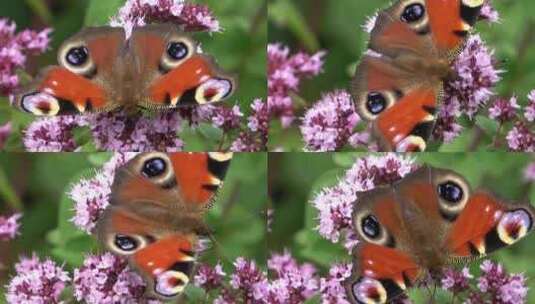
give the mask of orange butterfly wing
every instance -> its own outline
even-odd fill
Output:
[[[63,43],[58,52],[58,61],[61,65],[45,68],[36,79],[15,96],[15,105],[20,109],[26,112],[41,116],[49,116],[90,112],[107,111],[116,107],[110,88],[104,84],[113,72],[114,65],[124,45],[124,32],[120,29],[104,27],[100,28],[88,28],[83,30]],[[87,53],[87,62],[80,67],[70,65],[66,59],[71,49],[85,46]]]
[[[373,122],[375,136],[379,141],[381,150],[403,152],[425,150],[436,120],[436,108],[441,104],[443,80],[452,76],[450,64],[475,21],[483,4],[483,0],[464,2],[460,0],[445,1],[427,0],[400,0],[378,14],[374,27],[370,34],[369,51],[364,55],[357,69],[352,86],[352,92],[360,115],[366,120]]]
[[[216,192],[221,186],[231,159],[232,153],[143,153],[131,160],[116,172],[110,203],[99,220],[97,227],[98,238],[105,247],[116,254],[127,256],[131,265],[144,277],[148,285],[147,294],[164,300],[172,299],[181,295],[189,282],[196,259],[196,251],[199,240],[206,231],[202,216],[213,200]]]

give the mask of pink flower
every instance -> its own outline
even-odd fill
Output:
[[[178,112],[164,112],[156,114],[154,117],[142,116],[143,115],[130,116],[123,112],[114,112],[108,113],[96,114],[88,117],[88,125],[90,126],[95,144],[99,150],[124,152],[135,151],[143,152],[152,151],[156,151],[177,152],[183,150],[183,141],[177,136],[181,129],[182,120]]]
[[[351,138],[358,134],[354,130],[357,125],[361,120],[356,112],[350,95],[345,91],[333,91],[335,92],[325,94],[320,101],[314,104],[314,106],[305,113],[301,127],[301,132],[306,143],[306,149],[314,151],[333,151],[338,150],[345,146]]]
[[[506,137],[508,143],[509,149],[513,151],[530,152],[535,152],[535,130],[531,129],[523,122],[517,122],[511,131],[510,130]]]
[[[116,16],[112,18],[110,25],[120,27],[124,27],[128,37],[131,35],[133,28],[143,26],[150,23],[173,23],[181,26],[187,31],[209,31],[211,32],[220,31],[220,25],[211,12],[208,7],[204,5],[187,3],[183,0],[128,0]]]
[[[51,29],[45,29],[40,32],[25,30],[16,34],[16,24],[6,19],[0,19],[0,94],[7,95],[11,94],[19,85],[19,78],[17,74],[17,69],[24,68],[28,56],[34,56],[45,52],[48,47],[50,41],[49,36],[52,31]]]
[[[321,279],[320,284],[320,289],[322,304],[351,304],[346,297],[346,293],[345,289],[343,285],[344,281],[351,275],[352,264],[335,264],[330,267],[329,274],[327,277]]]
[[[115,174],[115,170],[124,164],[136,155],[135,153],[124,153],[126,154],[117,153],[106,163],[101,171],[97,172],[93,178],[87,179],[81,179],[78,183],[74,184],[72,188],[68,193],[69,197],[74,201],[75,216],[71,219],[76,226],[82,230],[90,234],[94,228],[100,216],[109,203],[109,196],[111,193],[111,188]]]
[[[14,239],[19,232],[18,231],[20,225],[18,221],[22,216],[22,214],[18,213],[14,214],[9,217],[0,216],[0,240],[5,241],[12,239]]]
[[[86,124],[84,118],[76,116],[58,116],[60,117],[45,118],[39,119],[31,123],[24,133],[23,143],[27,151],[34,152],[70,152],[75,151],[78,147],[73,137],[72,132],[75,128]]]
[[[495,101],[493,105],[489,109],[489,114],[490,118],[494,119],[502,123],[512,120],[517,117],[517,111],[520,107],[517,102],[517,98],[514,96],[509,99],[509,100],[501,98]]]
[[[448,268],[444,270],[443,274],[443,278],[441,280],[443,290],[444,289],[450,291],[454,293],[458,293],[466,290],[470,288],[470,279],[474,278],[470,273],[468,267],[463,267],[462,271],[458,271],[452,268]]]
[[[471,117],[479,110],[481,106],[485,105],[489,99],[493,94],[492,89],[501,78],[499,75],[502,71],[494,68],[495,60],[492,53],[481,39],[479,35],[474,35],[469,37],[463,50],[458,56],[452,66],[460,78],[446,83],[445,88],[446,96],[444,102],[447,104],[454,102],[459,102],[461,111]]]
[[[528,96],[528,104],[525,108],[525,112],[524,115],[528,122],[534,122],[535,120],[535,90],[534,90],[530,92]]]
[[[525,299],[527,295],[526,278],[521,274],[508,274],[500,264],[495,264],[489,260],[485,260],[480,266],[483,273],[479,279],[477,285],[481,292],[492,301],[492,303],[510,304],[525,303]]]
[[[268,104],[270,116],[280,118],[282,123],[283,127],[288,127],[292,122],[294,118],[294,111],[292,102],[289,96],[291,92],[297,92],[302,78],[315,76],[320,73],[323,65],[322,58],[326,52],[319,52],[311,56],[304,53],[299,53],[290,56],[289,52],[289,48],[279,44],[268,44],[267,52],[268,54]]]
[[[234,290],[239,290],[242,295],[245,302],[250,303],[258,303],[255,301],[260,301],[263,297],[263,291],[265,291],[267,284],[266,274],[260,270],[256,264],[252,261],[249,261],[242,257],[238,257],[234,263],[235,271],[231,276],[230,284]]]
[[[456,100],[452,100],[451,102],[443,104],[440,108],[436,124],[434,129],[433,134],[435,138],[444,142],[449,143],[458,136],[463,129],[461,125],[457,123],[457,119],[461,114],[460,107],[460,103]]]
[[[132,271],[125,260],[110,253],[106,253],[102,255],[90,255],[86,257],[81,267],[74,270],[74,275],[73,282],[75,299],[89,304],[138,303],[142,299],[145,291],[145,284],[142,278],[136,272]]]
[[[12,127],[10,122],[9,122],[2,126],[0,126],[0,150],[2,150],[8,138],[12,131]]]
[[[245,130],[240,133],[237,139],[233,141],[230,150],[236,152],[251,152],[266,151],[267,149],[269,122],[269,113],[267,104],[260,99],[255,99],[251,106],[252,112],[247,119],[247,126],[248,130]]]
[[[218,263],[215,267],[205,264],[201,264],[198,269],[197,273],[194,278],[195,285],[204,289],[208,292],[215,289],[222,287],[222,283],[224,278],[226,274],[223,270],[222,266]]]
[[[59,303],[60,295],[70,280],[68,273],[64,271],[62,266],[57,266],[56,263],[49,259],[42,261],[34,253],[31,259],[22,257],[19,263],[15,265],[16,275],[12,277],[7,287],[6,299],[8,303]]]
[[[248,123],[247,125],[250,130],[254,132],[259,132],[267,136],[269,126],[268,115],[268,107],[266,103],[261,100],[262,99],[256,98],[251,105],[252,112],[248,119]]]
[[[500,17],[498,12],[492,5],[491,1],[487,0],[484,4],[481,10],[480,14],[480,18],[481,18],[488,21],[492,23],[496,23],[500,21]]]
[[[268,298],[272,299],[267,303],[281,303],[295,304],[302,303],[306,300],[311,298],[318,292],[319,286],[319,278],[316,274],[316,268],[312,265],[307,263],[300,265],[296,261],[287,250],[284,254],[273,254],[268,261],[268,269],[275,273],[274,278],[269,282],[268,293]]]
[[[356,163],[347,171],[344,177],[335,186],[323,188],[311,202],[319,213],[318,217],[319,223],[317,228],[321,236],[333,242],[339,242],[340,236],[345,233],[346,237],[345,245],[349,251],[356,243],[348,233],[352,227],[351,218],[353,204],[357,199],[357,192],[370,190],[379,185],[391,183],[399,179],[415,169],[416,169],[412,159],[394,154],[386,154],[383,156],[369,156],[357,159]]]
[[[243,116],[238,105],[235,105],[231,108],[221,106],[219,107],[214,107],[211,118],[212,123],[215,127],[220,128],[225,132],[228,132],[232,130],[240,127],[240,120]]]

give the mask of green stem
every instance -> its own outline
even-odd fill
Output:
[[[4,170],[0,167],[0,197],[13,209],[18,211],[22,211],[23,205],[15,190],[10,183],[6,174]]]

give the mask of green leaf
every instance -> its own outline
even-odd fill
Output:
[[[84,24],[87,26],[100,26],[107,25],[109,22],[111,17],[117,14],[119,9],[125,2],[125,0],[91,0],[88,7],[85,18]]]
[[[25,0],[26,4],[31,8],[33,12],[37,15],[46,23],[50,23],[52,19],[52,15],[49,9],[48,3],[47,5],[44,0]]]
[[[495,135],[498,130],[499,125],[497,121],[481,115],[477,115],[476,118],[476,124],[484,130],[487,135],[491,136]]]
[[[292,1],[286,0],[278,0],[270,4],[268,12],[269,19],[276,23],[288,27],[307,48],[308,50],[313,51],[319,49],[319,44],[312,31],[309,27],[304,17]]]

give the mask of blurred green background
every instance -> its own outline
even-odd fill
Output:
[[[4,288],[20,255],[31,256],[31,252],[37,252],[40,257],[49,256],[72,272],[73,268],[80,266],[86,254],[99,252],[99,246],[94,238],[74,226],[70,221],[73,215],[73,201],[66,196],[72,185],[83,177],[90,178],[112,154],[106,153],[2,153],[0,157],[0,214],[10,214],[14,212],[22,212],[20,235],[13,241],[0,242],[0,265],[5,265],[6,269],[0,268],[0,294],[4,294]],[[233,267],[231,263],[240,255],[254,260],[261,266],[265,264],[267,254],[265,232],[265,208],[267,200],[267,155],[262,153],[240,153],[234,155],[225,182],[213,207],[206,216],[207,223],[214,231],[214,237],[217,242],[200,260],[214,266],[219,259],[227,273],[232,273]],[[196,288],[190,286],[187,293],[193,302],[204,294]],[[0,303],[5,303],[5,297],[0,296]],[[247,227],[247,233],[244,233],[243,227]]]
[[[310,80],[303,81],[298,94],[306,103],[298,102],[300,108],[297,113],[300,117],[304,111],[320,98],[322,92],[348,88],[349,82],[358,61],[366,46],[368,35],[361,29],[368,17],[392,1],[385,0],[269,0],[268,16],[269,43],[280,42],[289,46],[293,52],[303,50],[309,52],[324,50],[328,52],[325,57],[324,72]],[[493,5],[499,11],[502,21],[498,24],[478,23],[475,30],[483,39],[495,53],[499,69],[506,70],[496,90],[499,96],[509,97],[513,94],[519,96],[520,105],[527,103],[526,95],[535,87],[535,17],[532,13],[535,9],[535,2],[530,0],[493,0]],[[281,130],[279,122],[273,122],[270,134],[270,148],[283,147],[285,151],[301,151],[303,144],[299,130],[296,126],[288,130]],[[474,122],[463,121],[463,125],[468,127],[455,142],[441,146],[437,142],[428,147],[428,151],[466,151],[475,136],[474,129],[469,126]],[[485,132],[493,134],[496,130],[496,125],[487,120],[485,112],[477,118]],[[479,140],[476,149],[485,151],[491,142],[491,138],[485,134]]]
[[[202,42],[203,50],[216,58],[218,64],[227,71],[238,76],[238,89],[234,96],[226,101],[227,105],[239,104],[245,114],[250,113],[250,105],[254,98],[266,98],[266,53],[265,49],[267,38],[266,13],[266,0],[194,0],[189,2],[205,4],[213,11],[223,30],[221,33],[195,33],[193,37]],[[37,58],[31,58],[26,71],[34,76],[43,67],[56,63],[56,51],[60,44],[67,38],[79,31],[85,26],[98,26],[107,24],[111,18],[127,0],[2,0],[0,4],[0,18],[8,18],[16,22],[18,31],[28,28],[39,30],[46,27],[53,28],[51,49],[47,53]],[[203,124],[198,130],[194,131],[185,125],[185,131],[180,134],[186,144],[185,149],[189,151],[199,151],[214,150],[223,132],[207,124]],[[0,125],[11,120],[16,131],[10,138],[5,149],[9,151],[19,151],[23,149],[21,141],[21,130],[34,119],[31,115],[18,112],[10,107],[7,98],[0,97]],[[95,151],[91,144],[78,141],[83,144],[86,151]],[[88,138],[77,133],[77,138]]]
[[[369,155],[364,153],[269,153],[269,191],[274,210],[272,232],[268,236],[269,251],[281,251],[286,247],[302,262],[308,261],[319,267],[322,274],[327,274],[330,264],[350,261],[350,256],[341,244],[334,244],[320,236],[316,230],[318,212],[309,202],[323,187],[335,185],[344,175],[346,170],[352,166],[357,158]],[[535,154],[503,153],[423,153],[421,154],[412,154],[417,163],[452,169],[466,177],[473,189],[485,188],[508,200],[535,203],[535,184],[524,182],[523,173],[526,166],[535,159]],[[510,248],[503,249],[490,257],[504,264],[510,272],[524,272],[528,278],[527,284],[531,289],[535,288],[535,266],[533,253],[535,249],[535,235],[531,235]],[[415,303],[424,303],[423,292],[419,290],[412,290],[411,297]],[[472,274],[478,273],[479,262],[473,262],[471,266]],[[441,294],[439,303],[450,303],[451,299]],[[535,303],[535,292],[529,292],[529,303]]]

